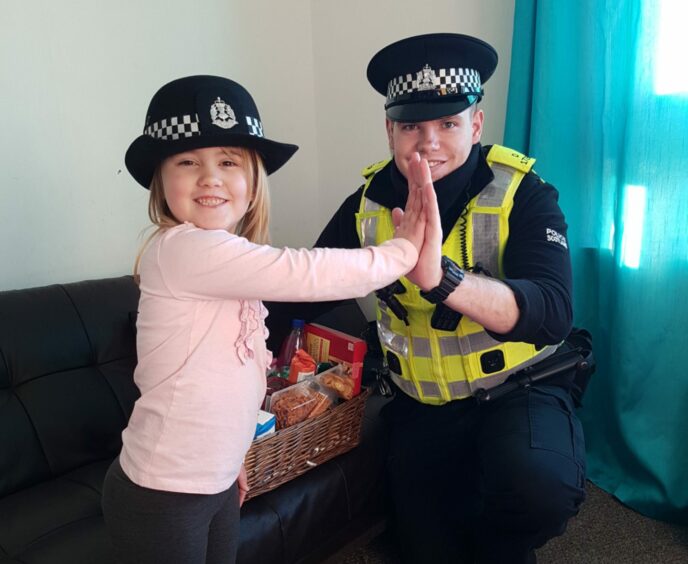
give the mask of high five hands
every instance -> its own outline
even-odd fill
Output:
[[[440,283],[442,277],[441,262],[442,229],[437,200],[427,159],[421,159],[419,153],[414,153],[409,161],[408,196],[406,207],[404,211],[399,208],[392,209],[392,217],[396,236],[406,238],[415,245],[419,253],[419,259],[413,270],[406,275],[410,281],[425,291],[432,289]]]
[[[416,266],[405,277],[424,291],[431,290],[440,284],[443,275],[441,266],[442,248],[442,230],[436,196],[428,163],[415,152],[409,161],[409,194],[405,213],[397,208],[392,213],[397,235],[405,237],[413,243],[419,251],[419,257]],[[500,280],[467,272],[461,285],[461,292],[453,292],[444,303],[448,307],[460,312],[489,330],[503,334],[513,330],[520,316],[520,311],[513,290]]]

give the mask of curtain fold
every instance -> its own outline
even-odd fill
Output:
[[[505,144],[536,158],[535,170],[560,190],[560,203],[567,217],[574,272],[574,298],[575,324],[591,329],[598,366],[579,414],[585,424],[589,478],[628,505],[649,516],[688,525],[688,201],[688,88],[660,85],[660,70],[669,64],[669,78],[688,77],[688,53],[672,62],[665,57],[688,52],[688,41],[678,33],[668,49],[660,49],[672,21],[688,13],[681,0],[516,0],[513,45]]]

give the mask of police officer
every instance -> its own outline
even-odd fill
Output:
[[[378,333],[396,395],[385,410],[391,429],[388,475],[401,556],[413,564],[452,562],[508,563],[535,562],[535,549],[562,532],[584,499],[584,445],[580,423],[574,413],[566,379],[516,390],[492,402],[478,402],[511,375],[543,361],[557,350],[572,326],[571,267],[566,237],[567,225],[557,202],[557,191],[532,171],[534,160],[502,146],[481,146],[484,113],[477,105],[483,95],[483,86],[497,67],[497,53],[488,43],[465,35],[441,33],[406,38],[382,49],[371,60],[366,73],[373,88],[385,96],[386,127],[392,158],[363,169],[364,184],[342,204],[315,244],[324,247],[360,247],[392,237],[391,210],[405,203],[409,182],[433,182],[440,208],[442,230],[429,226],[417,268],[378,296],[377,319]],[[429,171],[413,165],[415,152],[428,161]]]

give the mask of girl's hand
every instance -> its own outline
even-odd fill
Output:
[[[392,209],[392,218],[395,229],[395,237],[404,238],[411,242],[416,248],[420,255],[425,235],[426,223],[426,215],[424,212],[424,204],[423,187],[414,183],[409,182],[409,188],[406,206],[404,212],[399,208]]]
[[[239,474],[237,479],[237,483],[239,492],[239,506],[241,507],[245,500],[247,493],[249,489],[246,470],[244,464],[242,463]]]
[[[425,219],[425,229],[423,243],[419,253],[419,259],[413,270],[406,275],[410,281],[425,291],[431,290],[440,283],[442,276],[441,262],[442,250],[442,229],[437,200],[432,182],[431,173],[426,159],[421,159],[419,153],[414,153],[409,162],[409,194],[412,190],[423,195],[423,208]]]

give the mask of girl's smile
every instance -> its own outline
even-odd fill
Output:
[[[196,202],[203,206],[211,207],[215,207],[225,203],[227,200],[223,198],[213,197],[202,197],[195,199]]]

